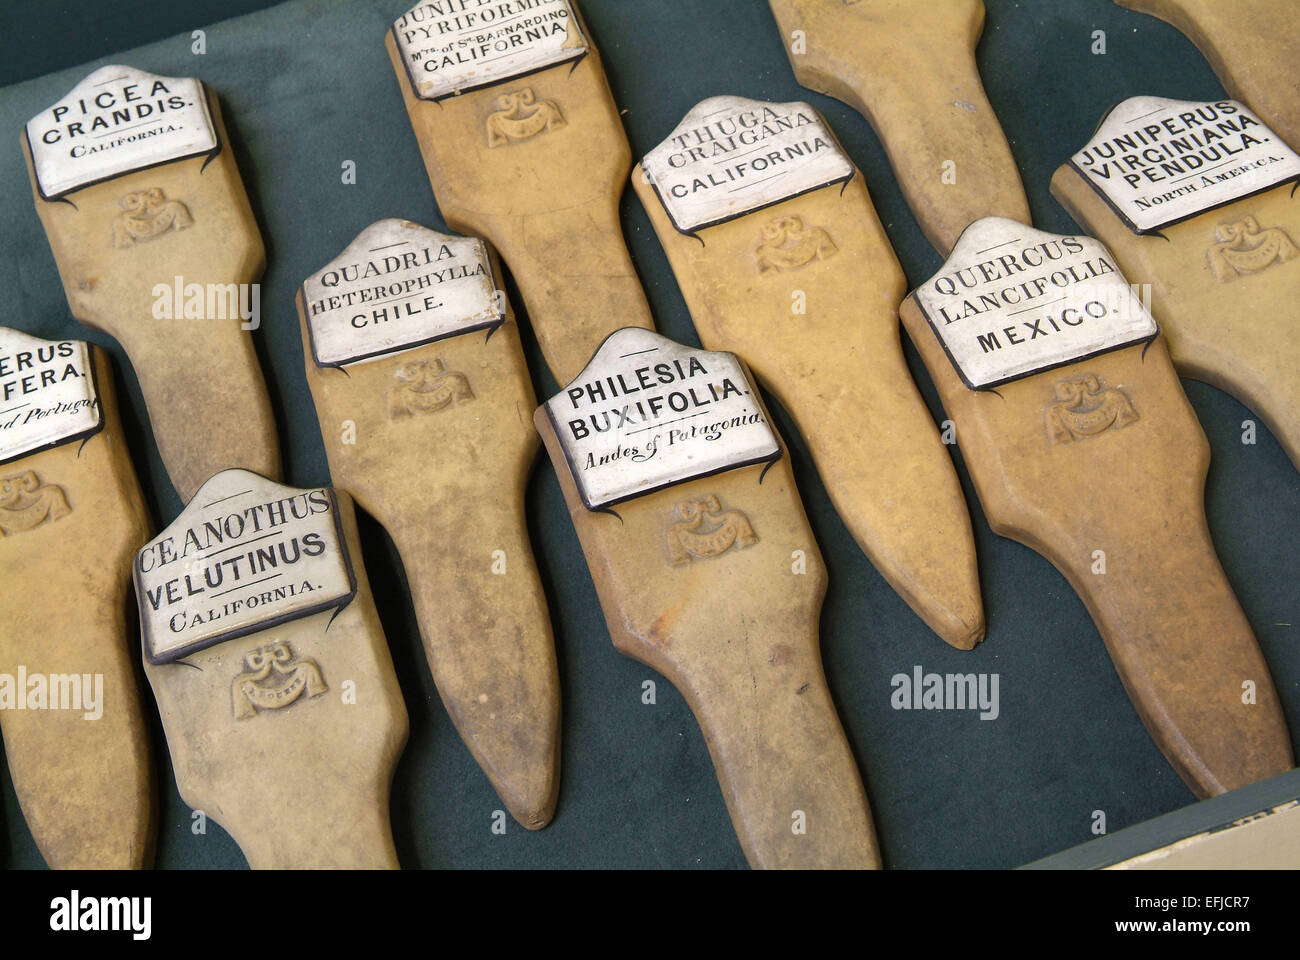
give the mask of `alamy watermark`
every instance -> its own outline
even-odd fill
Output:
[[[102,717],[104,704],[104,674],[55,674],[29,673],[25,665],[20,665],[15,675],[0,672],[0,710],[62,710],[82,712],[84,720],[97,720]]]
[[[151,896],[103,897],[84,896],[74,888],[67,897],[56,897],[50,901],[50,929],[55,932],[129,932],[135,941],[150,940],[152,927],[151,921],[152,905]]]
[[[156,319],[224,320],[240,318],[242,330],[251,331],[260,328],[260,284],[185,283],[183,276],[176,275],[170,283],[156,283],[151,290],[153,298],[152,315]]]
[[[911,674],[899,673],[891,677],[891,706],[896,710],[979,710],[980,720],[995,720],[999,715],[999,674],[980,673],[952,674],[925,673],[921,665],[915,665]]]

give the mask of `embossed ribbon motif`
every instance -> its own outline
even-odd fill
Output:
[[[181,230],[192,225],[193,219],[186,205],[177,200],[166,200],[164,192],[160,187],[128,194],[119,202],[124,212],[117,215],[113,223],[114,247],[130,247],[134,242],[153,239],[172,229]]]
[[[1064,443],[1097,435],[1109,429],[1121,427],[1138,420],[1138,416],[1127,396],[1117,388],[1103,388],[1095,374],[1074,380],[1061,380],[1055,387],[1055,401],[1046,410],[1047,429],[1053,442]]]
[[[548,131],[565,125],[565,121],[557,104],[549,99],[536,102],[534,91],[529,87],[516,92],[504,94],[497,98],[497,111],[489,115],[487,122],[488,146],[493,148],[503,146],[513,141],[528,139],[544,131]]]
[[[1240,274],[1257,272],[1275,263],[1282,263],[1294,259],[1300,251],[1287,234],[1280,228],[1261,229],[1254,216],[1248,216],[1239,221],[1220,225],[1216,230],[1216,237],[1220,242],[1210,247],[1207,256],[1210,267],[1216,278],[1223,282],[1233,281]]]
[[[464,374],[447,370],[445,363],[440,357],[431,360],[421,360],[399,366],[393,375],[400,383],[389,391],[389,412],[391,418],[399,418],[442,410],[452,404],[474,399],[474,394]]]
[[[0,479],[0,531],[6,536],[28,531],[48,521],[52,522],[70,513],[71,509],[63,489],[56,485],[43,485],[34,471],[26,472]]]
[[[235,678],[232,687],[232,694],[235,718],[241,720],[253,717],[261,710],[280,709],[297,701],[305,691],[309,697],[317,697],[327,692],[328,688],[316,663],[308,658],[295,662],[288,643],[278,642],[255,649],[245,656],[246,670]],[[265,683],[275,674],[271,683]]]
[[[669,559],[671,566],[679,566],[689,563],[692,558],[705,559],[715,557],[732,548],[742,549],[757,542],[757,538],[748,519],[743,512],[734,509],[722,511],[719,500],[715,495],[701,501],[684,501],[676,505],[675,513],[680,522],[672,524],[667,534]]]
[[[788,216],[775,219],[763,227],[760,236],[762,241],[754,253],[761,273],[794,269],[805,265],[816,259],[825,259],[837,252],[837,248],[826,231],[819,227],[805,229],[801,217]]]

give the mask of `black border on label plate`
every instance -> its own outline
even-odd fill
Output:
[[[314,615],[330,609],[343,610],[356,598],[358,586],[354,567],[342,525],[337,496],[332,484],[318,487],[292,488],[306,493],[325,489],[330,501],[339,547],[348,576],[350,588],[348,594],[315,604],[302,610],[280,615],[176,648],[161,656],[154,656],[148,621],[144,608],[146,594],[142,588],[138,564],[139,550],[132,559],[132,577],[139,611],[140,635],[144,655],[151,665],[165,665],[219,644]],[[255,472],[244,470],[269,482],[287,486]]]
[[[917,295],[919,287],[909,293],[907,298],[913,300],[964,386],[975,392],[991,391],[1002,385],[1073,364],[1087,361],[1101,355],[1130,347],[1140,343],[1150,344],[1161,334],[1160,324],[1152,314],[1151,318],[1156,328],[1152,334],[1135,338],[1120,344],[1109,346],[1066,360],[1051,363],[978,386],[973,385],[951,352],[937,325]],[[1099,244],[1110,255],[1109,249],[1097,239],[1084,234],[1063,234],[1062,237],[1081,237]],[[953,244],[954,251],[965,232],[972,224],[968,224]],[[935,277],[931,276],[924,283],[930,283]],[[1031,229],[1038,229],[1029,224],[1024,224]],[[945,259],[943,266],[947,266],[949,260]]]
[[[574,68],[590,51],[592,41],[577,10],[575,0],[566,0],[566,4],[573,16],[573,21],[577,26],[584,44],[583,49],[573,54],[544,65],[492,80],[461,87],[436,97],[427,97],[421,94],[397,33],[395,19],[390,25],[389,29],[392,34],[396,51],[406,74],[411,91],[416,99],[426,102],[436,103],[484,88],[517,80],[556,66],[572,62]],[[409,8],[402,16],[410,12]]]
[[[1248,193],[1199,209],[1192,213],[1166,221],[1145,229],[1138,227],[1085,172],[1073,159],[1079,151],[1074,151],[1066,162],[1087,185],[1093,189],[1111,210],[1132,233],[1141,236],[1160,235],[1164,229],[1212,212],[1226,206],[1292,183],[1300,182],[1300,173]],[[1284,140],[1247,105],[1230,97],[1224,100],[1208,101],[1184,101],[1201,105],[1207,103],[1217,106],[1224,102],[1231,102],[1248,111],[1285,146],[1295,152],[1299,152]],[[1111,113],[1132,97],[1113,103],[1101,117],[1090,138],[1081,149],[1086,149]]]
[[[665,203],[656,183],[653,178],[649,178],[652,189],[671,224],[682,235],[699,239],[696,232],[727,223],[824,188],[840,184],[842,191],[857,174],[857,169],[850,160],[850,165],[853,169],[846,177],[825,182],[791,194],[695,227],[689,230],[681,227],[674,218],[670,209]],[[643,163],[641,169],[645,170]]]
[[[471,326],[462,327],[413,343],[396,346],[332,363],[322,362],[319,357],[312,321],[308,313],[308,300],[306,296],[305,281],[299,285],[298,294],[302,304],[304,323],[307,329],[313,363],[320,369],[343,369],[349,366],[389,355],[394,355],[448,339],[486,329],[494,332],[506,323],[507,311],[503,309],[497,317]],[[485,238],[461,235],[444,234],[453,238],[477,240],[483,247],[483,260],[494,291],[500,291],[505,297],[504,288],[494,270],[490,247]],[[417,224],[432,233],[439,233]]]
[[[57,345],[66,342],[84,344],[87,350],[87,358],[94,407],[99,418],[96,425],[84,431],[64,438],[28,448],[21,452],[7,457],[0,457],[0,467],[9,464],[37,453],[44,452],[74,442],[87,440],[103,431],[106,424],[103,406],[100,396],[96,359],[96,346],[90,342],[68,338],[45,342]]]
[[[70,202],[69,195],[102,183],[146,170],[172,163],[180,162],[200,157],[207,157],[200,172],[221,153],[224,145],[220,129],[215,121],[211,107],[214,94],[206,82],[197,78],[169,78],[153,75],[165,79],[196,79],[204,93],[204,111],[216,145],[209,150],[202,150],[176,157],[145,164],[77,185],[53,196],[46,194],[40,180],[31,143],[27,123],[23,127],[23,135],[31,160],[33,181],[40,199],[47,202]]]
[[[697,232],[729,222],[836,184],[841,184],[841,195],[850,182],[861,172],[845,150],[823,114],[805,101],[795,101],[809,106],[831,138],[834,147],[850,168],[846,176],[803,189],[782,198],[757,205],[710,222],[697,225],[690,229],[685,229],[678,223],[671,210],[665,202],[654,177],[650,175],[646,165],[648,154],[642,157],[638,164],[642,175],[646,178],[670,223],[681,234],[702,241]],[[755,101],[771,106],[771,101]],[[665,142],[661,141],[651,152]]]
[[[680,484],[760,464],[773,465],[782,458],[784,451],[780,436],[772,424],[770,414],[763,403],[748,367],[737,355],[731,354],[740,365],[752,398],[775,441],[776,449],[771,455],[758,457],[672,480],[605,502],[598,506],[592,504],[587,495],[561,433],[559,425],[550,407],[550,402],[554,397],[549,398],[541,404],[550,423],[560,449],[563,454],[577,493],[585,509],[594,513],[609,512],[612,507]],[[593,361],[609,339],[620,331],[614,331],[605,338],[592,356]],[[560,393],[564,393],[569,385],[580,379],[584,370],[561,389]],[[714,351],[700,350],[704,353],[730,353],[727,351]]]

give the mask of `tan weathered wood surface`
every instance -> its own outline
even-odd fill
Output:
[[[307,349],[306,368],[334,483],[386,527],[402,558],[430,669],[444,703],[464,741],[516,819],[531,830],[547,825],[553,814],[559,787],[560,705],[559,681],[551,626],[525,523],[524,492],[540,443],[528,415],[536,403],[512,312],[492,334],[478,330],[342,369],[317,367]],[[399,375],[415,366],[441,363],[453,403],[434,412],[409,408],[404,401],[410,384]],[[504,574],[493,573],[495,551],[503,551]],[[308,343],[301,294],[297,299],[305,347]],[[347,420],[355,427],[355,443],[343,442]]]
[[[1207,530],[1202,500],[1209,448],[1177,379],[1164,340],[1122,349],[1014,381],[991,391],[972,391],[962,381],[911,296],[899,313],[938,387],[992,528],[1039,551],[1061,570],[1087,604],[1140,716],[1172,764],[1198,795],[1213,795],[1288,769],[1293,763],[1289,736],[1264,659],[1219,563]],[[841,5],[805,0],[770,0],[800,82],[845,101],[868,116],[885,145],[902,189],[931,243],[946,255],[967,225],[987,215],[1028,222],[1028,211],[1014,160],[979,83],[972,53],[984,20],[981,0],[953,0],[923,5],[887,0]],[[1057,396],[1055,386],[1092,375],[1103,390],[1117,390],[1133,404],[1136,421],[1070,442],[1056,440],[1045,421]],[[945,160],[955,161],[955,183],[944,184],[938,172]],[[805,31],[806,53],[790,50],[793,30]],[[1093,574],[1094,550],[1106,553],[1106,574]],[[1257,703],[1244,704],[1242,683],[1255,684]]]
[[[249,284],[259,280],[265,265],[264,247],[244,189],[215,96],[209,96],[213,119],[223,146],[216,158],[195,157],[129,173],[71,192],[66,202],[42,200],[33,181],[33,198],[55,258],[72,313],[80,321],[117,339],[130,359],[145,399],[154,440],[179,498],[187,502],[210,476],[229,467],[243,467],[273,478],[280,476],[280,458],[273,414],[250,331],[241,330],[242,319],[157,318],[154,313],[154,287],[183,277],[183,284]],[[114,228],[128,196],[159,189],[165,201],[184,204],[191,225],[166,231],[148,239],[118,245]],[[24,137],[23,148],[31,175],[31,155]]]
[[[357,583],[356,597],[338,613],[328,610],[214,645],[169,664],[144,664],[158,704],[180,795],[191,808],[216,821],[231,834],[254,869],[396,868],[398,864],[389,821],[389,792],[394,771],[408,735],[408,716],[362,562],[353,506],[345,492],[337,491],[338,508]],[[323,681],[324,691],[309,691],[287,707],[240,717],[232,686],[247,668],[246,656],[276,643],[288,644],[296,662],[311,660]],[[348,683],[353,684],[354,702],[347,702]]]
[[[757,465],[682,483],[616,505],[611,513],[586,510],[544,407],[534,417],[552,460],[594,580],[611,638],[617,650],[662,673],[686,698],[705,736],[727,807],[748,862],[755,868],[879,868],[879,854],[864,787],[824,678],[817,627],[828,578],[785,456],[769,468]],[[716,498],[723,509],[742,511],[752,528],[753,543],[710,558],[673,563],[669,538],[677,504]],[[794,573],[794,551],[803,551],[807,573]],[[803,811],[806,834],[795,833],[796,811]]]
[[[1266,422],[1293,461],[1300,469],[1300,326],[1294,313],[1300,290],[1300,200],[1292,196],[1295,184],[1284,184],[1143,236],[1133,232],[1074,168],[1066,164],[1056,170],[1051,191],[1075,220],[1107,245],[1128,277],[1150,285],[1152,311],[1160,322],[1173,360],[1182,374],[1213,384],[1238,398]],[[1258,247],[1249,267],[1239,270],[1218,252],[1236,236]]]
[[[984,620],[970,519],[951,459],[906,366],[899,339],[897,305],[906,292],[904,276],[858,172],[847,185],[836,184],[699,231],[697,239],[677,231],[638,166],[631,180],[665,249],[705,348],[737,351],[795,419],[841,518],[876,568],[931,628],[953,646],[969,650],[984,637]],[[803,251],[784,268],[770,264],[763,252],[784,245]],[[806,314],[792,313],[794,290],[806,295]]]
[[[1187,35],[1209,62],[1229,95],[1246,103],[1289,144],[1300,150],[1300,32],[1296,25],[1297,7],[1291,0],[1115,0],[1122,7],[1158,17]]]
[[[1290,738],[1268,667],[1217,557],[1204,516],[1204,485],[1209,462],[1208,443],[1174,371],[1163,337],[1019,379],[984,392],[966,388],[910,295],[901,308],[901,318],[938,388],[946,410],[955,423],[964,458],[992,529],[1041,553],[1066,577],[1088,608],[1141,719],[1174,768],[1199,797],[1215,795],[1282,772],[1294,766]],[[1121,392],[1136,417],[1068,443],[1054,437],[1047,420],[1057,384],[1094,376],[1102,390]],[[1255,703],[1244,703],[1245,682],[1254,684]],[[1104,573],[1097,572],[1097,551],[1104,551]]]
[[[562,63],[531,74],[435,102],[416,98],[389,32],[386,43],[439,207],[451,230],[487,238],[499,252],[518,283],[536,339],[558,383],[567,383],[582,370],[595,347],[613,330],[632,325],[653,328],[653,319],[623,239],[618,206],[631,164],[631,151],[594,45],[577,63]],[[522,139],[492,137],[489,118],[509,109],[509,99],[529,90],[534,104],[549,104],[563,118]]]
[[[0,613],[0,672],[15,676],[20,665],[33,674],[103,675],[102,716],[86,720],[84,710],[0,710],[0,732],[18,800],[38,848],[50,867],[84,869],[142,868],[151,865],[155,843],[157,788],[137,677],[134,620],[128,618],[132,563],[136,550],[148,538],[150,523],[120,425],[110,362],[103,350],[93,350],[104,427],[84,444],[77,440],[0,465],[0,498],[10,500],[10,490],[29,476],[58,507],[47,512],[44,521],[29,529],[8,528],[0,538],[0,577],[5,587]]]
[[[926,238],[945,256],[968,224],[980,217],[994,215],[1029,222],[1028,204],[1007,140],[983,90],[973,54],[985,21],[983,0],[868,0],[847,4],[816,0],[769,0],[799,84],[840,100],[865,115],[884,146],[901,189]],[[801,53],[793,49],[795,31],[800,31]],[[948,171],[956,180],[944,182]]]

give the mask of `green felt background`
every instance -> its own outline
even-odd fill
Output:
[[[1104,810],[1112,831],[1184,806],[1194,799],[1145,734],[1079,598],[1041,556],[990,533],[956,454],[975,524],[989,628],[986,642],[971,654],[954,651],[930,634],[863,557],[835,515],[800,439],[775,409],[832,579],[821,626],[829,680],[870,794],[885,861],[891,867],[1008,867],[1087,841],[1094,810]],[[262,5],[254,0],[213,0],[179,5],[150,0],[105,4],[3,0],[0,11],[0,164],[5,229],[0,234],[0,288],[7,293],[3,322],[45,337],[87,336],[70,317],[30,195],[18,144],[21,125],[97,65],[120,61],[162,74],[199,76],[217,90],[269,252],[258,345],[279,419],[289,481],[301,485],[327,482],[327,468],[304,376],[293,297],[296,286],[375,219],[398,216],[443,228],[383,45],[384,30],[407,0],[297,0],[224,22],[211,22]],[[408,867],[743,867],[699,728],[676,691],[660,679],[656,706],[641,704],[641,683],[655,674],[612,650],[552,469],[543,464],[529,489],[530,526],[556,629],[564,696],[563,781],[556,820],[545,832],[489,831],[498,800],[452,730],[426,669],[397,557],[380,527],[362,519],[366,562],[410,711],[412,738],[396,775],[392,814],[400,859]],[[1089,135],[1106,107],[1136,93],[1205,100],[1223,91],[1193,45],[1168,26],[1100,0],[987,0],[988,18],[978,62],[1019,163],[1037,225],[1060,233],[1076,229],[1046,190],[1051,173]],[[940,265],[905,207],[878,141],[859,114],[796,86],[764,0],[585,0],[581,6],[601,53],[636,156],[646,153],[700,99],[723,92],[776,101],[807,99],[820,109],[861,169],[912,285]],[[1208,385],[1185,383],[1215,450],[1206,506],[1221,556],[1273,669],[1295,735],[1300,717],[1300,653],[1297,649],[1300,478],[1265,429],[1253,447],[1239,442],[1246,409]],[[1001,683],[1001,717],[990,722],[965,712],[896,712],[890,708],[890,677],[918,664],[928,670],[997,672]],[[162,800],[157,864],[166,867],[242,867],[243,855],[218,827],[193,836],[154,717]],[[664,334],[698,344],[673,277],[638,201],[628,195],[622,204],[628,242]],[[120,349],[93,334],[113,355],[137,468],[159,524],[180,510],[153,448],[137,383]],[[0,865],[40,866],[5,770],[0,775]],[[523,323],[539,396],[556,389]],[[908,360],[937,417],[935,394],[909,343]],[[207,54],[191,54],[189,32],[205,27]],[[1108,53],[1090,54],[1094,29],[1106,30]],[[357,162],[357,184],[340,183],[342,161]],[[267,812],[289,828],[294,812]],[[0,585],[0,602],[19,602]]]

